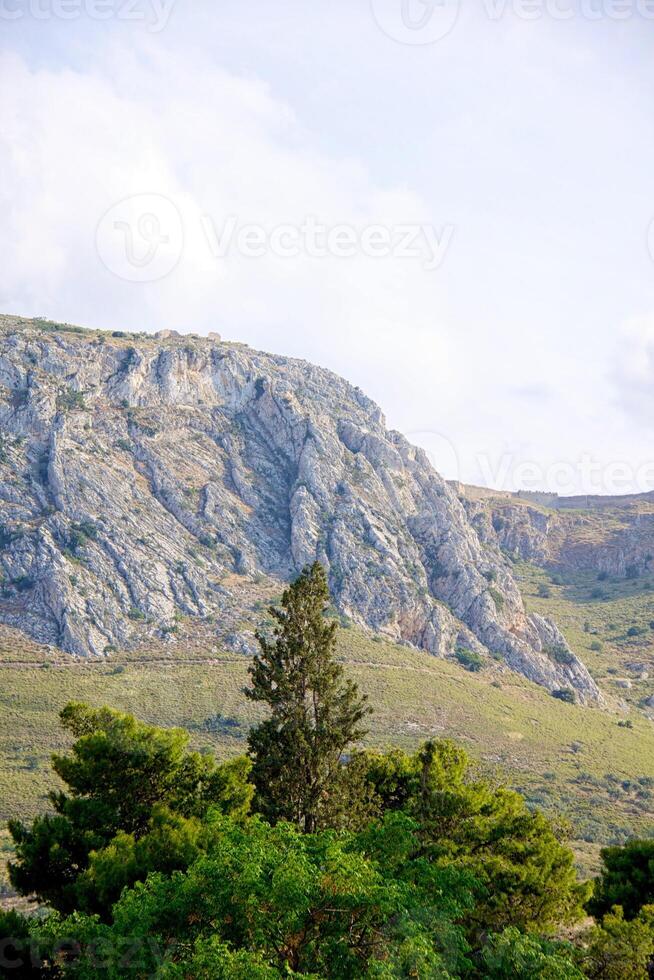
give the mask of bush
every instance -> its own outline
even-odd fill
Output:
[[[564,646],[562,645],[544,646],[544,652],[557,663],[564,665],[568,665],[574,662],[574,655]]]
[[[560,689],[556,689],[551,692],[553,697],[564,702],[574,704],[576,701],[576,696],[574,690],[570,688],[564,688]]]
[[[455,656],[458,662],[469,671],[474,672],[478,672],[482,670],[484,666],[484,658],[477,652],[464,648],[458,648],[455,652]]]
[[[504,606],[505,602],[503,595],[496,589],[491,587],[488,591],[494,603],[495,607],[498,612],[501,612]]]
[[[217,713],[204,719],[198,727],[202,730],[213,733],[217,733],[225,735],[230,735],[239,738],[243,737],[244,733],[242,724],[236,719],[232,717],[226,717],[219,713]]]
[[[76,391],[72,389],[68,389],[60,392],[57,398],[57,408],[61,411],[68,411],[78,409],[85,409],[86,405],[82,392]]]
[[[30,590],[35,584],[35,580],[31,577],[27,575],[20,575],[10,583],[18,592],[24,592]]]

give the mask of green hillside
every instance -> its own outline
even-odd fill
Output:
[[[654,726],[642,705],[654,690],[654,592],[647,581],[601,581],[585,572],[553,577],[524,562],[514,567],[529,609],[551,617],[560,625],[572,647],[588,665],[606,695],[605,709],[587,709],[559,702],[542,689],[494,663],[476,674],[458,664],[345,627],[340,631],[339,652],[374,708],[369,743],[410,747],[431,736],[459,739],[486,770],[524,792],[532,804],[570,819],[582,864],[592,867],[598,844],[654,832]],[[247,678],[248,656],[214,649],[202,621],[187,620],[166,647],[112,655],[110,659],[81,661],[63,654],[49,652],[5,628],[0,637],[0,774],[4,791],[0,800],[0,819],[33,815],[47,807],[47,791],[54,786],[49,754],[65,744],[57,722],[58,711],[70,699],[115,705],[155,724],[188,728],[194,745],[226,757],[243,751],[248,729],[259,712],[241,693]]]
[[[586,664],[604,692],[618,698],[630,707],[642,707],[645,700],[654,694],[654,577],[620,578],[605,577],[594,572],[562,569],[552,576],[542,569],[526,563],[517,563],[514,569],[528,609],[552,618],[563,631],[572,648]]]
[[[494,668],[472,674],[456,663],[437,659],[412,649],[370,639],[353,629],[341,630],[340,647],[344,659],[374,708],[369,741],[376,744],[412,746],[429,736],[451,736],[461,741],[477,759],[545,809],[565,814],[573,821],[576,836],[591,841],[620,840],[630,833],[646,831],[651,815],[651,789],[654,785],[654,726],[638,712],[631,713],[632,728],[621,727],[622,713],[566,705],[514,674]],[[78,662],[62,657],[56,665],[45,666],[37,652],[17,665],[6,651],[1,660],[0,760],[4,793],[0,806],[0,818],[32,815],[46,805],[46,792],[53,784],[49,769],[49,754],[63,745],[56,714],[69,699],[112,704],[156,724],[184,726],[191,731],[194,744],[226,756],[243,751],[247,730],[257,710],[242,697],[249,659],[241,654],[184,655],[180,652],[149,660],[117,654],[109,662]]]

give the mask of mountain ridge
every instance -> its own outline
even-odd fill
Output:
[[[357,387],[310,363],[199,335],[103,333],[46,321],[0,316],[0,423],[3,433],[0,492],[2,589],[0,621],[79,656],[100,655],[155,631],[163,640],[181,615],[213,618],[234,648],[249,652],[252,624],[229,577],[287,582],[305,563],[318,559],[326,565],[337,611],[357,624],[443,657],[463,648],[482,657],[491,656],[551,691],[573,689],[581,702],[600,702],[600,690],[554,624],[540,616],[526,613],[509,564],[496,541],[481,538],[455,491],[433,470],[424,451],[413,446],[399,433],[387,430],[381,409]]]

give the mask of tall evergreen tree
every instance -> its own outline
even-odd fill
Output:
[[[336,623],[324,618],[330,597],[325,573],[321,564],[317,562],[303,570],[299,577],[283,594],[280,607],[270,607],[270,613],[275,622],[272,638],[256,633],[261,649],[250,669],[251,687],[245,692],[251,700],[268,704],[271,716],[252,731],[249,738],[256,807],[269,821],[289,820],[308,834],[327,824],[343,785],[343,757],[346,747],[366,734],[361,724],[369,710],[355,683],[345,678],[343,669],[335,659]]]

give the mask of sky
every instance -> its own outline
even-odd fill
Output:
[[[421,445],[445,477],[502,489],[550,490],[564,494],[641,492],[654,487],[654,0],[277,0],[0,0],[0,311],[110,329],[207,333],[318,363],[356,383],[381,405],[389,425]]]

